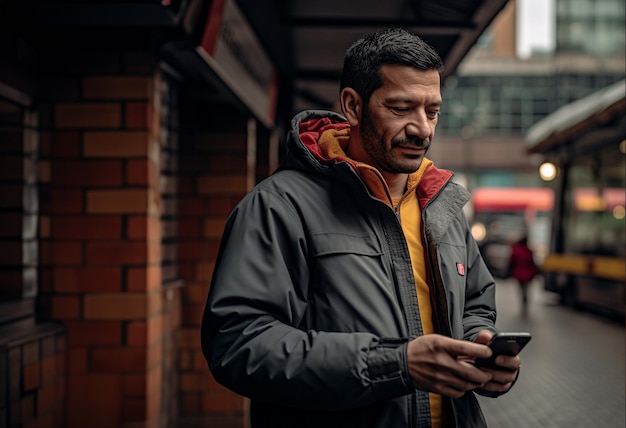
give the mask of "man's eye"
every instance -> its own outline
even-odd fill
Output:
[[[426,113],[429,118],[435,118],[440,115],[440,111],[436,110],[427,110]]]
[[[390,107],[391,110],[398,113],[405,113],[411,110],[407,107]]]

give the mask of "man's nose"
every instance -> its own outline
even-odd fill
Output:
[[[406,134],[418,137],[421,139],[425,139],[430,137],[431,131],[430,121],[428,119],[425,114],[421,114],[417,113],[419,114],[414,115],[410,122],[406,125],[405,130]]]

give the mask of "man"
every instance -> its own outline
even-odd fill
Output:
[[[302,112],[293,119],[286,159],[277,172],[257,186],[234,210],[226,226],[203,321],[202,348],[216,381],[251,400],[251,427],[482,427],[486,425],[473,391],[492,396],[506,392],[516,379],[520,358],[498,356],[499,369],[477,368],[472,361],[492,355],[486,344],[495,330],[494,283],[471,236],[462,208],[469,198],[467,191],[451,181],[452,173],[438,169],[425,156],[433,138],[442,101],[440,91],[441,58],[418,37],[401,29],[386,29],[358,41],[347,51],[341,83],[340,104],[345,117],[332,112],[314,111]]]

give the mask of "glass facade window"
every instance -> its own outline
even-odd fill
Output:
[[[557,0],[556,30],[556,52],[603,54],[623,54],[625,45],[625,0],[602,0],[598,1],[580,0]]]
[[[563,249],[565,253],[573,253],[592,254],[621,257],[625,256],[626,238],[624,215],[626,174],[626,160],[624,154],[618,151],[617,144],[592,156],[581,157],[569,167],[569,172],[565,190],[565,207],[563,219]]]
[[[442,135],[463,135],[463,130],[471,129],[471,136],[489,135],[512,136],[522,135],[537,122],[560,107],[579,99],[599,89],[621,80],[623,76],[601,73],[583,74],[568,73],[548,76],[466,76],[457,77],[455,86],[442,88],[444,103],[438,126],[438,132]]]

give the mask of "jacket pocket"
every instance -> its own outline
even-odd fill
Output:
[[[316,234],[311,236],[311,253],[312,257],[319,257],[340,254],[353,254],[369,256],[381,256],[382,252],[379,244],[375,237],[368,235],[358,236],[340,233],[325,233],[321,234]]]

